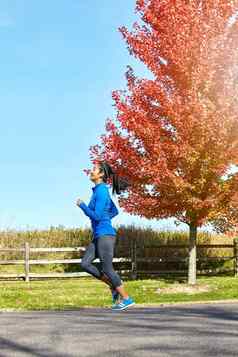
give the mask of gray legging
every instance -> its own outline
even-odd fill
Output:
[[[87,248],[81,262],[81,265],[84,270],[95,277],[95,278],[99,279],[105,274],[110,281],[113,288],[115,288],[121,285],[121,280],[118,274],[114,271],[112,261],[113,260],[115,241],[116,237],[114,236],[105,235],[100,237],[97,239],[92,241]],[[97,256],[100,260],[101,265],[100,270],[92,264],[93,260],[97,258]]]

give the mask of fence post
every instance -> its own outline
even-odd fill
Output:
[[[25,242],[25,281],[28,282],[29,282],[29,272],[30,268],[29,263],[30,250],[29,243],[27,242]]]
[[[238,237],[234,238],[234,274],[237,278],[238,276]]]
[[[136,280],[137,278],[137,241],[136,239],[132,239],[131,252],[131,258],[132,268],[132,272],[131,276],[132,280]]]

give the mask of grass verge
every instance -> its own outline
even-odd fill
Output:
[[[23,281],[4,281],[0,282],[0,310],[53,310],[76,309],[83,307],[111,307],[111,298],[109,290],[106,285],[94,279],[88,278],[79,278],[79,279],[32,281],[28,283]],[[169,279],[126,281],[125,288],[135,300],[137,304],[150,305],[171,303],[222,300],[229,300],[238,299],[238,278],[232,277],[207,277],[205,278],[199,278],[193,292],[188,292],[188,287],[186,283],[173,279]]]

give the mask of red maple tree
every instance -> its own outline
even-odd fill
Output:
[[[230,228],[238,221],[238,174],[230,171],[230,166],[238,164],[238,29],[235,13],[238,8],[238,1],[226,0],[137,0],[136,10],[140,17],[130,32],[126,27],[119,28],[131,54],[144,63],[153,75],[152,79],[138,78],[130,67],[126,73],[127,83],[127,90],[113,91],[113,97],[117,113],[115,119],[108,119],[106,123],[106,134],[101,136],[101,144],[90,147],[92,160],[106,160],[122,175],[127,176],[131,184],[126,195],[120,197],[120,204],[128,213],[150,218],[162,218],[175,217],[178,221],[186,223],[190,229],[189,268],[188,282],[194,285],[196,281],[196,246],[197,228],[209,222],[221,231]]]

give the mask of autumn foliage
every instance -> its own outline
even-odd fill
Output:
[[[238,8],[238,1],[224,0],[189,1],[179,0],[137,0],[136,10],[140,18],[133,26],[132,32],[123,26],[120,30],[131,54],[144,63],[153,75],[153,79],[139,78],[129,66],[126,73],[127,90],[119,90],[112,92],[117,114],[114,119],[108,119],[106,125],[106,134],[101,136],[101,144],[91,147],[91,159],[105,159],[122,175],[128,177],[130,184],[127,194],[120,198],[120,204],[129,213],[149,218],[163,218],[174,217],[190,226],[198,227],[209,222],[221,231],[231,229],[238,221],[238,173],[230,172],[231,165],[238,165],[238,25],[234,15]]]

